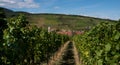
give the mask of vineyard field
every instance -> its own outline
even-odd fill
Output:
[[[120,65],[120,22],[119,22],[115,24],[111,24],[106,22],[102,22],[104,23],[101,23],[96,26],[91,30],[82,35],[75,36],[73,39],[74,40],[79,53],[80,58],[84,65]]]
[[[89,17],[83,17],[82,22],[84,22],[83,25],[80,21],[79,23],[81,27],[81,25],[86,26],[79,28],[79,25],[78,26],[79,29],[78,29],[75,28],[73,23],[73,27],[71,30],[66,31],[63,26],[59,25],[62,27],[61,30],[64,31],[61,35],[60,33],[62,32],[57,31],[51,31],[50,27],[49,26],[47,31],[45,28],[34,25],[31,25],[31,24],[24,14],[14,15],[16,16],[8,17],[6,16],[4,11],[3,8],[0,8],[0,64],[3,65],[120,65],[120,20],[118,21],[109,20],[99,19],[94,18],[94,20]],[[68,21],[66,22],[71,21],[70,25],[74,21],[76,21],[81,20],[80,15],[77,20],[76,19],[74,15],[70,19],[68,15],[63,16],[62,14],[60,19],[59,17],[58,17],[57,21],[61,21],[65,20]],[[91,27],[91,25],[93,26],[89,29],[85,29],[85,27],[90,23],[93,21],[100,20],[99,24],[98,22],[90,24]],[[54,20],[52,18],[48,18],[52,15],[48,14],[44,15],[43,13],[43,15],[49,19],[47,21],[51,26],[50,20]],[[74,32],[74,27],[76,30],[80,30],[84,31],[82,33],[79,31],[77,32],[82,34],[73,34],[72,33]],[[69,31],[69,34],[70,32],[73,35],[67,35]],[[56,13],[56,15],[55,17],[59,16]],[[55,23],[55,21],[51,21],[54,23]],[[26,13],[27,15],[30,13]],[[88,19],[87,21],[84,19]],[[87,22],[88,20],[89,22],[88,24]],[[65,33],[67,34],[63,34],[63,33],[67,32]],[[85,24],[86,21],[87,24]],[[39,15],[35,16],[36,17]]]
[[[64,44],[65,42],[69,40],[69,37],[66,35],[56,34],[58,33],[52,32],[48,32],[48,31],[41,28],[36,27],[38,26],[33,26],[29,25],[29,24],[24,15],[21,14],[21,15],[10,18],[6,18],[4,14],[5,13],[0,10],[0,26],[1,24],[0,29],[0,64],[5,65],[40,65],[42,63],[47,63],[51,56],[58,50],[60,46]]]

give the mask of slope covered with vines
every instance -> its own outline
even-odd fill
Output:
[[[4,29],[2,28],[5,26],[1,26],[0,29],[0,36],[1,34],[0,41],[0,64],[5,65],[32,65],[41,64],[43,62],[48,62],[48,60],[54,53],[55,52],[58,50],[61,45],[69,39],[69,37],[65,35],[56,34],[55,32],[46,32],[48,31],[41,29],[43,28],[39,28],[35,26],[30,26],[28,22],[27,20],[26,22],[26,18],[22,15],[16,17],[14,17],[7,19],[4,17],[0,17],[0,22],[4,22],[4,21],[8,23],[4,23],[8,26]],[[1,11],[0,9],[0,14],[4,15],[4,13],[1,13],[2,9]]]
[[[83,64],[88,65],[119,65],[120,63],[120,22],[113,24],[106,22],[102,22],[104,23],[101,23],[93,28],[93,29],[86,33],[82,35],[75,36],[73,39],[79,52],[80,58],[83,63]]]

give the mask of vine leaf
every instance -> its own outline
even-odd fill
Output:
[[[114,40],[118,40],[120,37],[120,33],[118,32],[117,32],[114,38]]]
[[[105,50],[106,52],[110,51],[111,47],[111,44],[107,43],[109,44],[105,45]]]
[[[96,65],[103,65],[102,62],[103,62],[100,58],[97,63],[99,63]]]

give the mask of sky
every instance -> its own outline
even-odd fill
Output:
[[[15,11],[23,11],[33,13],[51,13],[62,14],[66,14],[71,15],[69,14],[76,15],[81,15],[95,17],[107,19],[118,20],[120,19],[120,0],[0,0],[0,7],[4,7]]]

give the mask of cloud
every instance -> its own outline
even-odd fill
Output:
[[[35,0],[0,0],[0,5],[1,7],[14,8],[37,8],[41,6],[37,3],[33,1]]]
[[[61,7],[55,6],[54,9],[59,9]]]

